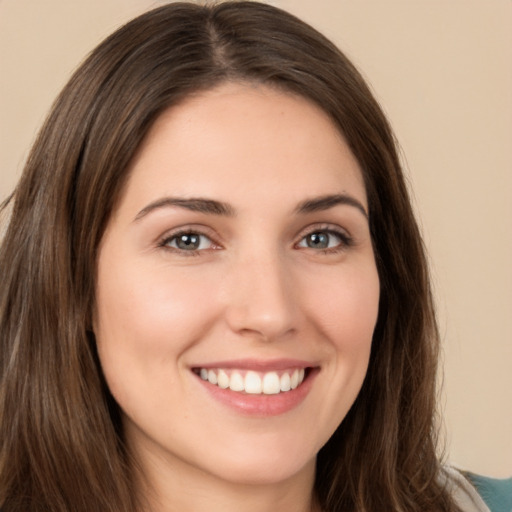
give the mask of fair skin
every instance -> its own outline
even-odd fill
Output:
[[[157,512],[312,511],[315,456],[341,422],[357,396],[366,373],[378,309],[379,283],[368,225],[366,195],[360,168],[337,129],[322,111],[304,99],[263,86],[227,84],[196,95],[159,116],[131,164],[129,178],[100,244],[94,323],[100,361],[111,392],[122,410],[127,442],[144,473],[151,510]]]

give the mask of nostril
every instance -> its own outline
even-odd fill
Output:
[[[297,318],[295,300],[287,285],[288,280],[283,277],[283,270],[276,268],[275,262],[262,264],[261,261],[252,266],[247,261],[229,276],[226,286],[226,317],[231,329],[245,336],[254,336],[264,341],[269,341],[282,336],[296,327]],[[262,257],[268,260],[269,255]]]

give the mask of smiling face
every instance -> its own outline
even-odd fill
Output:
[[[99,251],[94,327],[100,361],[110,390],[122,410],[127,441],[150,476],[173,475],[181,482],[191,475],[232,483],[269,484],[292,481],[313,483],[315,455],[339,425],[356,398],[365,377],[378,310],[379,284],[366,213],[368,209],[361,170],[338,131],[322,111],[302,98],[260,86],[228,84],[193,97],[164,113],[155,123],[131,165],[129,179],[104,234]]]

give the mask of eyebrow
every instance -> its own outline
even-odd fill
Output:
[[[235,211],[232,206],[227,203],[215,200],[203,198],[190,198],[164,197],[149,204],[140,211],[133,220],[138,221],[150,213],[156,210],[168,207],[178,207],[191,211],[214,215],[231,217],[235,216]],[[328,210],[338,205],[347,205],[357,208],[368,220],[368,214],[362,203],[352,196],[345,194],[334,194],[308,199],[300,203],[294,210],[300,214],[305,214]]]
[[[145,207],[135,216],[135,221],[137,221],[156,210],[167,207],[177,207],[201,213],[224,216],[234,216],[235,213],[233,208],[229,204],[211,199],[199,198],[186,198],[166,197],[156,200]]]
[[[354,207],[362,213],[367,220],[368,218],[368,214],[365,208],[361,202],[352,196],[345,194],[336,194],[332,195],[327,195],[303,201],[296,207],[296,212],[304,214],[327,210],[338,205],[346,205]]]

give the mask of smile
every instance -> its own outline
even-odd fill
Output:
[[[201,379],[217,386],[222,389],[229,389],[236,392],[257,395],[274,395],[288,392],[295,389],[301,385],[306,375],[306,368],[298,368],[281,371],[258,372],[250,370],[213,369],[200,368],[193,370]]]

